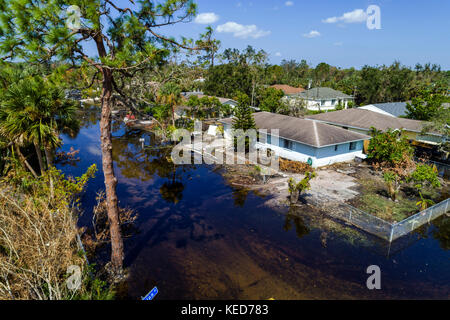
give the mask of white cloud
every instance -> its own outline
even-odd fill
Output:
[[[343,44],[343,42],[336,42],[335,41],[334,46],[342,46]]]
[[[293,6],[294,4],[294,2],[292,1],[286,1],[285,4],[287,6]]]
[[[355,10],[343,14],[342,16],[338,17],[331,17],[324,20],[322,20],[322,22],[327,23],[335,23],[339,22],[348,23],[361,23],[367,21],[367,15],[365,11],[361,9],[355,9]]]
[[[308,33],[306,34],[303,34],[304,37],[309,38],[313,38],[317,37],[321,35],[320,32],[316,31],[317,30],[313,30]]]
[[[271,34],[271,32],[260,29],[255,25],[242,25],[235,22],[228,22],[217,27],[217,32],[222,33],[232,33],[234,37],[245,39],[249,37],[256,39],[266,36]]]
[[[210,13],[202,13],[197,15],[194,21],[195,23],[202,24],[209,24],[217,22],[219,20],[219,16],[216,14],[212,12],[208,12]]]
[[[281,52],[276,52],[274,55],[277,57],[281,57],[282,56]]]

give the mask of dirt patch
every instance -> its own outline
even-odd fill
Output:
[[[312,205],[324,210],[328,208],[332,211],[333,205],[345,203],[389,222],[399,222],[420,211],[417,203],[420,199],[416,190],[409,185],[405,184],[400,191],[398,201],[392,201],[389,197],[382,173],[365,164],[355,164],[343,163],[316,169],[317,177],[311,181],[311,189],[303,193],[300,197],[299,202]],[[236,165],[232,166],[225,166],[224,176],[230,185],[237,188],[243,188],[269,196],[265,204],[274,209],[289,208],[289,201],[288,179],[292,178],[298,181],[304,178],[305,174],[281,172],[277,175],[263,179],[257,166],[251,165]],[[424,189],[421,193],[427,198],[432,199],[435,204],[445,200],[449,193],[449,187],[445,180],[441,180],[442,187],[440,190]]]

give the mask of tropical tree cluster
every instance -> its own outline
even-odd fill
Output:
[[[177,40],[161,33],[161,27],[168,26],[188,21],[196,15],[197,6],[192,0],[167,0],[156,3],[149,0],[124,2],[113,0],[102,0],[88,1],[76,0],[69,3],[57,0],[46,1],[42,6],[32,0],[12,0],[0,2],[0,60],[5,61],[20,60],[30,64],[50,65],[55,62],[61,63],[62,68],[88,68],[93,70],[92,84],[101,82],[101,106],[102,112],[100,124],[103,174],[105,179],[107,205],[112,239],[111,270],[120,278],[123,274],[123,241],[120,233],[118,199],[116,190],[117,180],[114,171],[112,157],[111,114],[115,93],[124,104],[134,108],[140,104],[133,96],[128,96],[123,89],[127,83],[119,80],[125,78],[133,78],[136,72],[155,68],[168,58],[171,52],[180,50],[197,51],[216,45],[208,36],[202,36],[197,42],[184,38]],[[80,9],[74,14],[69,14],[69,5],[75,5]],[[87,50],[88,46],[94,48],[95,52]],[[164,92],[168,96],[174,93]],[[130,84],[129,91],[134,87]]]
[[[190,109],[189,110],[189,116],[199,119],[217,118],[220,116],[229,116],[232,112],[230,107],[223,106],[219,100],[215,97],[204,96],[200,98],[196,95],[191,95],[188,100],[187,105]]]
[[[445,109],[443,105],[445,98],[443,94],[443,88],[440,88],[436,93],[436,88],[427,87],[419,92],[417,96],[413,98],[411,102],[407,104],[406,108],[407,110],[407,117],[411,119],[426,121],[430,121],[443,111]],[[448,118],[445,120],[449,121],[450,119]]]
[[[400,130],[389,130],[385,132],[382,132],[372,128],[371,133],[372,138],[369,144],[367,157],[373,162],[381,164],[384,167],[397,168],[402,169],[400,168],[409,169],[413,154],[413,149],[410,145],[408,139],[404,136]]]
[[[78,121],[76,115],[77,109],[71,101],[65,99],[64,91],[46,79],[38,76],[28,76],[12,83],[3,92],[0,104],[0,134],[3,139],[9,141],[9,145],[17,154],[19,158],[35,177],[47,170],[53,163],[53,155],[60,142],[59,134],[63,133],[74,134],[78,128]],[[39,167],[34,169],[21,150],[30,146],[34,148]]]
[[[257,95],[258,87],[263,88],[275,84],[285,84],[295,87],[302,87],[306,89],[319,86],[332,88],[354,96],[356,105],[363,105],[375,103],[409,101],[413,98],[420,95],[421,91],[432,85],[435,91],[447,90],[450,83],[450,73],[441,70],[440,66],[428,64],[424,65],[417,64],[414,68],[405,66],[396,60],[392,65],[372,66],[365,65],[359,70],[352,68],[344,69],[332,66],[323,62],[314,67],[309,65],[305,59],[299,62],[294,60],[282,61],[280,65],[269,65],[265,59],[256,59],[254,64],[248,63],[248,57],[257,52],[252,47],[242,52],[236,49],[228,49],[220,56],[222,63],[208,70],[206,75],[205,92],[210,95],[218,95],[231,98],[239,91],[245,92],[248,96]],[[255,99],[253,106],[260,107],[260,101]]]

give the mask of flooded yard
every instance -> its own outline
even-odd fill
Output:
[[[121,123],[114,123],[113,149],[120,205],[134,208],[139,215],[137,222],[138,233],[125,241],[126,265],[129,273],[128,281],[119,294],[125,299],[139,299],[155,286],[160,290],[157,299],[331,299],[450,298],[450,218],[445,216],[433,222],[432,227],[418,229],[406,244],[392,250],[382,241],[333,220],[308,205],[301,206],[293,210],[276,210],[266,205],[268,198],[260,194],[230,186],[223,177],[221,168],[206,165],[186,166],[175,166],[170,162],[168,149],[158,143],[152,133],[126,129]],[[85,124],[75,139],[64,137],[63,150],[79,149],[80,161],[74,165],[61,165],[60,169],[68,175],[79,175],[94,162],[101,168],[100,133],[96,117],[85,115]],[[90,226],[96,193],[104,188],[103,174],[100,169],[95,179],[91,181],[83,198],[85,213],[80,220],[81,225]],[[382,273],[382,289],[373,291],[366,289],[367,271],[369,265],[379,265]],[[107,257],[109,253],[105,249],[98,258]]]

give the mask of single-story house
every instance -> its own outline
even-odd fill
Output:
[[[391,103],[386,103],[372,104],[360,107],[360,109],[367,110],[390,116],[397,117],[403,117],[407,115],[407,108],[406,110],[407,103],[405,102],[389,102]]]
[[[389,129],[396,130],[403,130],[404,135],[415,144],[433,146],[441,143],[444,138],[442,135],[436,132],[429,132],[422,134],[423,129],[427,126],[427,122],[403,118],[399,118],[360,108],[330,112],[308,116],[305,118],[336,126],[349,130],[363,134],[368,134],[372,126],[373,127],[381,131],[386,131]]]
[[[283,91],[284,94],[287,95],[297,94],[305,91],[305,89],[300,87],[298,88],[287,85],[280,84],[276,84],[269,87],[272,88]]]
[[[319,87],[306,90],[300,93],[291,95],[289,97],[290,100],[301,100],[305,102],[305,107],[310,110],[319,111],[334,110],[339,104],[347,108],[350,101],[354,101],[353,97],[334,89],[325,87]]]
[[[340,128],[315,121],[266,112],[260,112],[252,114],[260,134],[260,138],[256,145],[256,149],[269,149],[279,156],[283,158],[295,161],[307,162],[312,163],[312,167],[319,167],[341,162],[350,161],[358,157],[364,158],[363,151],[363,142],[371,138],[366,135],[346,130]],[[232,141],[233,135],[232,122],[232,118],[220,120],[224,127],[224,135],[227,140]],[[278,130],[278,144],[274,138],[275,135],[272,130]],[[260,131],[264,129],[267,129],[267,135]]]

